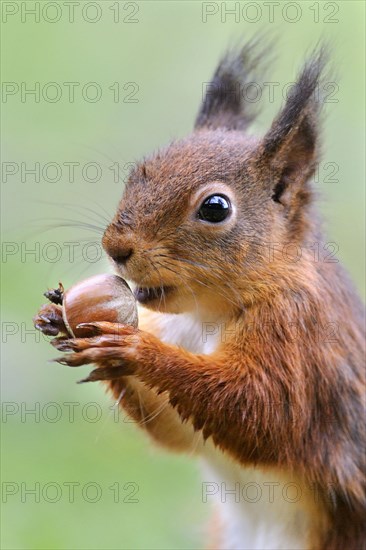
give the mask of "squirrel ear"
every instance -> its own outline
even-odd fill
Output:
[[[318,53],[314,55],[307,61],[298,78],[284,107],[273,123],[269,131],[265,136],[259,148],[259,156],[258,160],[261,167],[269,169],[272,199],[288,207],[296,205],[308,203],[311,198],[310,190],[304,185],[312,175],[315,169],[318,158],[319,109],[320,103],[318,89],[321,74],[325,64],[325,57],[324,48],[321,48]]]
[[[205,84],[205,95],[195,122],[195,129],[207,128],[211,129],[224,128],[228,130],[244,130],[257,115],[253,110],[253,102],[248,104],[245,100],[250,84],[256,81],[254,77],[254,70],[265,54],[264,48],[255,54],[253,50],[258,50],[257,43],[262,39],[259,37],[255,40],[251,40],[239,49],[234,49],[227,52],[220,62],[210,82]]]

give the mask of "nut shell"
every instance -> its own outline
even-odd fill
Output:
[[[107,321],[114,323],[121,323],[138,327],[138,316],[137,312],[136,301],[130,288],[125,280],[115,275],[104,274],[94,276],[84,280],[73,286],[65,292],[62,305],[64,322],[71,336],[80,337],[90,336],[90,330],[80,328],[76,328],[78,324],[83,323]]]

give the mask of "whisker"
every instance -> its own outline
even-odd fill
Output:
[[[109,421],[112,414],[114,414],[116,409],[118,409],[122,399],[126,392],[126,388],[124,386],[114,404],[110,407],[109,408],[109,412],[104,420],[100,429],[95,438],[95,443],[98,443],[100,438],[106,427],[107,422]]]
[[[202,269],[211,270],[212,270],[212,266],[207,266],[205,265],[194,261],[179,257],[166,255],[160,254],[159,257],[161,257],[171,259],[175,259],[180,262],[189,264],[190,265],[202,268]]]
[[[105,230],[99,226],[85,222],[80,221],[57,218],[52,218],[53,220],[60,221],[60,223],[52,224],[45,226],[45,230],[56,229],[62,227],[78,228],[87,229],[103,235]],[[48,219],[46,218],[40,221],[48,221]]]
[[[156,410],[151,412],[151,413],[144,417],[143,421],[139,424],[143,425],[148,423],[152,421],[153,420],[166,409],[169,405],[169,401],[167,399],[167,401],[161,404]]]
[[[153,261],[149,261],[151,265],[158,275],[160,283],[160,287],[161,293],[159,301],[159,306],[158,306],[160,309],[162,299],[164,299],[164,306],[166,305],[166,301],[165,297],[164,288],[163,282],[160,274],[158,270],[154,264]]]
[[[79,210],[83,215],[83,211],[88,212],[99,218],[99,221],[109,224],[111,216],[106,212],[106,216],[95,210],[87,206],[79,204],[55,202],[41,200],[37,203],[43,204],[49,206],[55,206],[69,209],[70,210]],[[89,218],[93,221],[96,219]]]
[[[118,172],[121,176],[125,177],[125,175],[120,166],[120,163],[117,159],[117,161],[111,157],[107,154],[93,147],[89,146],[84,146],[88,149],[99,154],[100,155],[111,162],[112,162],[112,166],[113,165],[117,164]],[[106,164],[105,165],[106,168],[111,169],[111,167]],[[126,164],[128,163],[122,159],[120,160]],[[123,178],[121,178],[120,182],[124,183]]]
[[[221,296],[227,300],[231,303],[236,307],[240,307],[244,310],[244,305],[242,299],[240,295],[236,297],[240,299],[236,302],[234,302],[227,294],[222,292],[222,287],[217,286],[214,284],[208,284],[199,279],[196,276],[192,279],[199,284],[206,287],[206,288],[213,289]],[[196,275],[195,271],[190,271],[190,273]],[[187,266],[188,272],[190,267],[191,266]],[[171,260],[174,260],[173,256],[172,258],[168,258]],[[218,281],[219,284],[221,284],[221,281]],[[175,260],[178,261],[179,263],[179,260]]]
[[[188,288],[192,295],[194,299],[196,308],[197,315],[199,310],[197,300],[195,294],[193,290],[186,280],[183,279],[177,272],[166,265],[159,262],[157,262],[157,265],[172,272],[180,278],[180,279],[184,284],[184,286],[188,287]]]

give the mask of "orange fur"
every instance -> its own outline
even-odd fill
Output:
[[[95,323],[91,328],[99,334],[90,338],[54,341],[59,350],[73,352],[59,361],[72,366],[91,363],[98,365],[86,381],[104,380],[117,399],[123,389],[127,390],[120,404],[158,442],[173,449],[205,453],[205,441],[232,458],[235,464],[293,475],[319,492],[319,502],[308,507],[312,525],[306,545],[313,550],[360,550],[365,545],[364,406],[365,388],[363,311],[359,300],[340,264],[327,261],[326,255],[314,260],[312,243],[324,243],[315,209],[310,181],[318,158],[318,107],[312,98],[323,64],[321,56],[308,63],[299,77],[295,91],[263,139],[249,137],[241,131],[248,123],[241,100],[220,92],[204,101],[193,134],[140,163],[131,176],[115,217],[105,232],[103,244],[121,274],[143,289],[161,287],[160,299],[149,299],[146,305],[154,312],[145,314],[138,330],[110,323]],[[229,219],[221,224],[202,223],[196,216],[203,197],[217,193],[224,194],[233,205]],[[236,62],[224,61],[215,74],[213,82],[227,86],[239,79]],[[302,252],[292,263],[282,250],[289,245]],[[207,326],[221,333],[216,341],[203,342]],[[36,318],[37,327],[44,329],[41,318]]]

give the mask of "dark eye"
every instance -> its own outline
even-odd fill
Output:
[[[231,209],[229,199],[223,195],[211,195],[204,200],[199,210],[198,215],[199,219],[209,222],[213,223],[217,223],[222,221],[226,219],[230,213]]]

